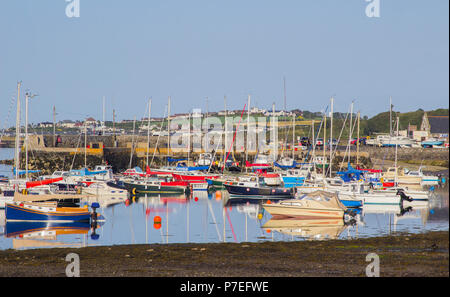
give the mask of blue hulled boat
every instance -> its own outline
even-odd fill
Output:
[[[5,209],[6,221],[32,221],[71,222],[89,222],[92,220],[102,220],[101,216],[95,212],[90,212],[87,207],[79,208],[81,207],[58,207],[56,202],[54,203],[34,203],[15,202],[11,203],[7,203]],[[97,208],[99,204],[93,203],[92,207]]]

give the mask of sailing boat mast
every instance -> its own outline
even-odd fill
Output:
[[[85,118],[85,125],[84,123],[85,133],[84,150],[84,167],[87,168],[87,121]]]
[[[249,139],[249,134],[250,126],[249,128],[250,114],[250,102],[251,98],[249,94],[248,97],[248,103],[247,111],[248,109],[247,120],[247,130],[246,145],[245,160],[247,164],[248,157]]]
[[[22,83],[18,81],[17,86],[17,103],[16,124],[16,129],[15,150],[15,180],[16,178],[15,192],[18,192],[18,188],[19,170],[20,152],[19,148],[20,144],[20,88]]]
[[[360,141],[360,111],[358,111],[357,118],[357,144],[356,142],[357,148],[356,165],[359,166],[359,157]]]
[[[332,176],[332,161],[333,143],[333,122],[334,104],[334,99],[335,98],[331,97],[330,102],[331,107],[330,118],[330,142],[329,140],[330,146],[330,156],[329,165],[330,179]]]
[[[390,131],[389,135],[392,136],[393,132],[392,134],[392,96],[390,96],[390,108],[389,106],[390,112],[390,116],[389,127]]]
[[[395,148],[395,182],[395,186],[397,186],[398,178],[397,158],[398,150],[398,141],[396,141]],[[397,133],[396,132],[397,139],[399,135],[399,117],[397,117],[397,125],[396,129]]]
[[[292,137],[292,158],[295,162],[295,148],[294,150],[295,144],[295,130],[296,116],[297,115],[293,114],[293,118],[292,123],[293,123],[292,130],[293,130]]]
[[[323,156],[322,173],[324,180],[326,176],[325,170],[326,158],[326,118],[327,120],[326,111],[324,114],[324,129],[323,136],[324,134],[323,145]]]
[[[26,108],[25,127],[25,145],[26,157],[25,164],[26,180],[28,180],[28,151],[29,147],[28,132],[28,107],[29,99],[30,99],[36,96],[37,95],[31,95],[31,94],[27,92],[26,95],[26,102],[25,100]]]
[[[190,110],[188,117],[188,167],[190,163],[190,158],[191,142],[191,112]]]
[[[151,112],[151,108],[152,100],[150,97],[149,101],[148,105],[149,105],[148,109],[148,113],[147,130],[147,142],[146,159],[146,166],[149,166],[149,157],[150,139],[150,126]]]
[[[131,146],[130,159],[129,168],[131,168],[132,164],[132,160],[134,148],[134,142],[135,132],[136,116],[134,116],[133,127],[133,132]]]
[[[170,116],[171,98],[169,95],[168,100],[168,118],[167,116],[168,123],[168,127],[167,150],[167,155],[170,156]]]
[[[226,96],[224,96],[224,109],[225,113],[224,118],[224,140],[223,153],[222,160],[225,162],[226,149],[227,145],[226,141],[227,137],[227,111]]]

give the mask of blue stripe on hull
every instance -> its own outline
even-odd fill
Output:
[[[70,222],[90,221],[90,214],[88,211],[81,213],[73,213],[57,214],[42,212],[35,210],[30,210],[19,206],[7,204],[5,212],[6,212],[6,221],[51,221]]]
[[[362,203],[361,201],[349,200],[340,200],[343,205],[350,208],[355,208],[362,207]]]

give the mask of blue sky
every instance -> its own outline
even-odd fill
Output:
[[[206,97],[209,97],[209,110],[223,110],[225,94],[229,109],[242,109],[250,93],[253,107],[270,108],[274,101],[278,110],[283,108],[283,77],[286,77],[287,109],[325,110],[331,96],[335,95],[335,110],[347,112],[351,101],[355,99],[355,109],[370,117],[389,108],[389,95],[393,98],[394,109],[399,111],[426,110],[442,107],[448,108],[449,88],[449,31],[449,0],[380,0],[380,18],[370,18],[365,15],[366,0],[192,0],[188,1],[162,0],[80,0],[80,18],[68,18],[65,13],[67,3],[63,0],[1,0],[0,5],[0,124],[2,129],[19,80],[23,81],[23,88],[39,94],[31,104],[30,122],[51,121],[53,104],[57,110],[57,120],[80,119],[89,116],[102,119],[102,97],[106,96],[106,118],[112,121],[112,108],[116,110],[118,120],[145,117],[147,98],[153,97],[152,116],[163,116],[168,96],[172,97],[172,113],[182,113],[194,108],[206,108]]]

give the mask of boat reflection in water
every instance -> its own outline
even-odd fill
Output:
[[[24,249],[46,247],[52,248],[63,247],[83,247],[87,246],[87,236],[91,230],[91,240],[96,240],[100,237],[96,233],[96,229],[103,223],[97,223],[93,225],[88,222],[55,223],[53,222],[36,222],[25,221],[21,222],[6,222],[5,229],[5,238],[13,238],[13,249]],[[63,241],[57,241],[57,238],[65,237]],[[67,242],[67,237],[74,238]],[[74,235],[81,235],[82,241],[80,237]]]
[[[340,235],[347,227],[343,219],[299,219],[291,218],[289,219],[272,219],[266,222],[262,227],[266,232],[272,232],[274,231],[288,235],[300,237],[311,240],[338,239]]]

